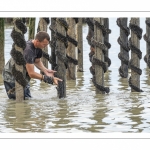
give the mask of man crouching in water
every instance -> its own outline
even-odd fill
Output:
[[[24,95],[25,99],[27,99],[31,98],[30,87],[30,83],[29,85],[30,78],[37,79],[38,79],[45,82],[46,83],[51,84],[55,83],[57,86],[58,82],[58,81],[62,81],[61,79],[54,77],[54,72],[56,72],[56,71],[48,69],[44,66],[41,60],[42,54],[42,49],[46,47],[49,43],[50,41],[50,37],[48,33],[44,31],[41,31],[36,34],[35,39],[27,41],[26,43],[26,47],[23,52],[23,56],[26,63],[26,69],[27,73],[26,76],[26,80],[28,83],[24,89]],[[14,64],[14,62],[12,58],[11,57],[4,67],[2,74],[4,82],[4,85],[9,99],[16,99],[15,90],[15,81],[14,77],[12,73],[12,67]],[[39,73],[35,72],[34,68],[35,66],[45,74],[43,75]]]

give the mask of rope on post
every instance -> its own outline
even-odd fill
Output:
[[[63,98],[66,97],[66,60],[65,62],[66,58],[66,49],[68,45],[67,43],[66,32],[66,28],[67,30],[66,26],[68,27],[67,23],[65,19],[66,18],[62,18],[60,19],[56,19],[56,23],[57,29],[55,32],[55,34],[57,41],[56,40],[57,50],[56,49],[55,53],[57,57],[57,62],[58,66],[57,73],[57,77],[62,79],[63,80],[62,82],[58,81],[57,90],[57,94],[59,98]]]
[[[131,77],[129,79],[129,86],[131,87],[131,91],[134,92],[143,92],[140,88],[140,75],[142,74],[142,70],[139,68],[140,64],[140,60],[142,57],[142,53],[139,48],[140,46],[139,40],[142,38],[142,31],[143,31],[139,26],[139,18],[131,18],[130,25],[129,23],[129,27],[131,30],[131,38],[129,40],[129,46],[131,50],[131,58],[129,62],[129,66],[131,69]]]
[[[91,50],[89,54],[89,59],[92,65],[89,69],[91,74],[94,75],[95,73],[94,65],[92,63],[92,59],[95,53],[94,45],[92,44],[91,39],[94,38],[94,27],[93,18],[85,18],[85,22],[87,23],[88,27],[88,34],[86,38],[88,42],[88,43],[90,46],[90,50]]]
[[[146,35],[145,33],[143,37],[146,42],[146,55],[144,56],[144,60],[147,64],[147,65],[150,69],[150,18],[146,18],[145,22],[146,24]]]
[[[78,63],[77,59],[75,59],[71,57],[66,54],[65,56],[60,52],[57,50],[55,51],[55,55],[61,59],[65,65],[67,70],[68,66],[68,62],[73,63],[75,65],[79,64]],[[66,48],[68,47],[68,38],[60,33],[53,29],[51,25],[49,28],[51,31],[52,32],[53,32],[55,39],[60,41],[63,42]],[[46,52],[45,54],[44,52],[43,57],[48,57],[49,60],[51,64],[54,64],[54,69],[56,64],[52,59],[52,56],[48,56]],[[55,47],[55,49],[58,49],[58,47],[56,43],[52,42],[50,44],[51,47]],[[61,24],[63,24],[62,21]],[[64,27],[66,27],[65,25]],[[59,20],[60,22],[60,19]]]
[[[107,48],[106,52],[104,54],[104,60],[107,64],[109,68],[111,64],[111,61],[109,57],[109,49],[111,48],[111,44],[109,42],[109,34],[111,33],[111,30],[109,29],[108,30],[109,27],[109,18],[104,18],[104,23],[105,29],[106,27],[108,31],[109,30],[110,30],[110,32],[107,32],[104,37],[104,43]]]
[[[51,46],[51,59],[54,63],[52,63],[51,68],[53,70],[55,69],[55,64],[56,64],[56,55],[55,55],[55,48],[56,48],[56,39],[54,35],[55,34],[55,32],[51,32],[51,41],[50,41],[50,46]],[[51,18],[51,27],[52,29],[56,30],[56,18]],[[54,64],[55,63],[55,64]]]
[[[48,60],[51,65],[53,65],[54,68],[52,69],[56,70],[56,68],[58,65],[57,66],[56,62],[53,61],[52,56],[51,56],[47,53],[43,51],[42,52],[42,56]]]
[[[54,29],[54,26],[50,25],[49,29],[50,29],[53,35],[53,38],[57,41],[52,41],[49,45],[55,49],[55,54],[57,57],[57,63],[54,61],[52,59],[49,55],[47,55],[50,63],[53,63],[54,70],[56,70],[55,76],[62,79],[63,80],[62,82],[58,82],[57,91],[58,97],[61,98],[66,97],[66,70],[68,66],[68,60],[66,56],[66,49],[68,46],[68,42],[66,36],[66,32],[68,28],[68,25],[65,19],[63,18],[53,18],[56,22],[56,29]]]
[[[104,56],[104,60],[107,64],[107,66],[105,72],[107,71],[109,66],[111,65],[111,61],[108,56],[108,50],[111,46],[111,45],[108,41],[108,34],[112,33],[111,32],[111,30],[106,27],[105,24],[109,25],[106,23],[103,24],[105,25],[101,25],[96,22],[96,25],[99,26],[99,27],[102,31],[104,38],[104,43],[98,42],[95,40],[94,39],[94,23],[92,19],[90,18],[86,18],[86,23],[87,23],[89,27],[89,31],[87,36],[86,38],[88,41],[88,43],[91,47],[91,52],[89,54],[90,61],[92,64],[93,65],[89,68],[92,75],[96,75],[95,74],[94,64],[92,63],[92,59],[95,53],[95,46],[99,47],[103,52]],[[105,64],[99,63],[99,65],[103,65]],[[105,18],[106,20],[107,22],[107,18]],[[102,67],[105,68],[105,66]],[[95,61],[94,62],[95,64]]]
[[[120,27],[120,35],[117,41],[118,41],[118,42],[120,46],[120,54],[119,52],[118,57],[121,61],[121,65],[119,69],[119,73],[121,77],[126,78],[128,77],[128,71],[129,57],[129,53],[130,49],[128,45],[128,37],[130,33],[130,31],[128,27],[127,26],[127,18],[117,18],[117,22],[116,20],[118,26]]]
[[[67,18],[67,22],[69,26],[68,27],[66,38],[67,38],[68,43],[67,52],[66,50],[67,54],[67,59],[68,57],[70,61],[68,63],[67,75],[67,79],[70,80],[70,79],[75,80],[76,78],[76,65],[78,65],[78,60],[76,58],[76,48],[74,47],[77,47],[78,43],[76,40],[76,36],[75,32],[76,34],[75,29],[76,29],[75,26],[78,21],[78,18]]]
[[[93,19],[91,18],[86,18],[85,20],[89,28],[88,34],[86,38],[88,42],[89,45],[94,48],[94,47],[91,42],[91,39],[94,35],[94,26]]]
[[[74,38],[70,37],[67,33],[67,40],[71,43],[76,47],[78,46],[78,41]],[[71,62],[76,62],[73,64],[78,65],[78,60],[74,58],[71,57],[71,60],[74,60]],[[79,20],[78,18],[72,18],[74,19],[76,24],[80,21]],[[78,47],[77,51],[78,49],[78,53],[81,53],[81,51]],[[70,56],[66,56],[69,58],[70,58]]]
[[[110,29],[109,31],[106,27],[105,29],[104,23],[104,19],[102,18],[94,18],[94,40],[91,40],[95,42],[93,43],[92,43],[95,47],[95,54],[92,59],[92,62],[94,66],[95,70],[95,75],[94,73],[93,78],[92,80],[94,84],[95,88],[96,86],[96,91],[97,95],[99,93],[109,93],[109,87],[104,87],[104,74],[107,70],[107,66],[108,67],[106,62],[104,62],[104,54],[107,47],[105,46],[104,41],[104,35],[105,37],[106,33],[110,33]]]
[[[11,37],[12,37],[14,43],[13,43],[11,52],[10,53],[14,61],[14,64],[12,69],[12,73],[16,81],[15,83],[16,91],[16,101],[20,101],[20,100],[24,99],[24,90],[23,90],[27,84],[28,83],[25,78],[26,71],[24,58],[23,57],[23,50],[24,50],[26,46],[26,42],[24,36],[24,35],[27,31],[27,29],[25,25],[24,24],[21,19],[16,19],[18,18],[14,19],[14,27],[11,33]],[[30,78],[29,75],[28,77]]]

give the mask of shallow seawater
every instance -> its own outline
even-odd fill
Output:
[[[117,132],[131,133],[142,132],[150,132],[150,82],[149,71],[143,59],[146,53],[146,43],[142,38],[140,41],[140,48],[142,52],[142,58],[140,62],[140,67],[142,70],[142,74],[140,77],[140,87],[144,92],[140,93],[136,92],[133,93],[128,85],[128,80],[120,77],[118,70],[121,64],[118,55],[120,48],[119,44],[117,42],[120,30],[116,23],[116,18],[110,18],[109,28],[113,31],[110,35],[110,42],[112,46],[109,50],[109,56],[112,62],[107,73],[105,73],[105,85],[110,88],[110,94],[95,94],[95,88],[91,80],[92,76],[89,70],[91,65],[88,55],[90,51],[86,38],[88,31],[87,25],[83,25],[83,40],[84,62],[84,72],[77,72],[77,76],[76,81],[67,81],[67,97],[62,99],[57,98],[56,85],[48,85],[38,80],[31,80],[31,93],[33,97],[31,100],[26,100],[22,103],[16,103],[14,100],[8,100],[4,87],[1,75],[0,76],[0,111],[1,109],[0,118],[0,132],[3,133],[26,132],[30,133],[33,132],[43,132],[62,133],[89,132],[87,133],[96,132],[106,133]],[[5,28],[5,62],[11,57],[9,53],[13,44],[10,34],[13,28]],[[145,18],[141,18],[140,25],[143,30],[143,36],[145,33]],[[131,73],[129,69],[129,77]]]

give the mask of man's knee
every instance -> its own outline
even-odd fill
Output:
[[[16,98],[15,93],[15,83],[12,83],[4,81],[4,85],[9,99],[15,99]]]
[[[9,99],[16,99],[15,90],[15,83],[12,83],[4,81],[4,85]],[[24,89],[24,97],[27,98],[31,98],[30,87],[30,86],[28,83],[27,85]]]

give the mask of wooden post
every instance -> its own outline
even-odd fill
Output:
[[[109,28],[109,22],[108,18],[104,18],[104,26],[107,28]],[[104,42],[107,41],[105,42],[109,42],[109,34],[106,34],[104,37]],[[107,48],[105,55],[106,56],[108,57],[109,53],[108,55],[108,50]],[[107,63],[107,62],[106,61],[106,63]]]
[[[35,35],[35,18],[29,18],[29,33],[28,37],[30,37],[27,39],[31,40],[29,39],[34,39]]]
[[[120,27],[120,37],[118,38],[118,42],[120,45],[120,52],[118,56],[119,57],[121,61],[121,65],[119,69],[120,76],[124,78],[127,78],[128,76],[128,67],[129,59],[129,55],[128,50],[129,52],[128,45],[128,37],[127,22],[127,18],[118,18],[117,21],[117,23]]]
[[[75,27],[76,23],[74,19],[72,18],[67,18],[68,26],[69,24],[69,29],[67,31],[68,36],[74,39],[76,39],[75,31]],[[73,80],[77,79],[76,78],[76,65],[73,65],[75,64],[69,62],[68,64],[67,75],[67,79],[70,80],[72,79]],[[68,45],[67,52],[68,56],[72,57],[72,58],[76,59],[75,45],[74,45],[70,42],[68,40]]]
[[[1,73],[4,67],[5,62],[4,51],[4,43],[5,39],[4,28],[4,18],[0,18],[0,71]]]
[[[13,38],[14,43],[13,48],[16,50],[14,51],[19,51],[17,52],[23,54],[23,49],[24,49],[26,44],[25,42],[24,35],[26,31],[27,31],[25,25],[22,29],[22,26],[18,26],[21,24],[22,20],[17,18],[14,18],[13,23],[14,23],[14,27],[12,32],[11,35]],[[22,87],[24,86],[20,85],[22,84],[16,81],[20,81],[23,79],[18,77],[21,77],[17,75],[19,74],[17,73],[16,77],[14,78],[16,78],[15,85],[16,101],[17,102],[22,102],[24,99],[24,87],[26,86]],[[23,65],[19,65],[15,62],[19,60],[17,60],[17,54],[15,60],[13,57],[15,65],[15,67],[14,65],[16,71],[20,73],[21,73],[23,78],[24,75],[24,69]],[[19,39],[21,35],[22,36],[21,39],[17,40],[16,36],[17,36],[18,33],[18,37]],[[21,44],[19,43],[22,43],[21,45],[23,46],[23,42],[24,42],[24,47],[18,46]],[[13,34],[16,34],[14,37]],[[19,42],[19,40],[23,40],[21,41]],[[22,54],[22,58],[23,60],[23,56]],[[23,61],[19,62],[22,63],[22,62]],[[18,21],[20,22],[17,22]]]
[[[143,36],[145,41],[146,41],[146,55],[144,57],[145,62],[146,62],[148,67],[150,68],[150,18],[146,18],[146,22],[145,20],[146,24],[146,34]]]
[[[57,88],[58,91],[57,94],[59,98],[63,98],[66,97],[66,67],[64,61],[63,63],[61,59],[58,58],[60,57],[56,57],[57,65],[59,66],[57,72],[58,79],[59,78],[63,80],[61,83],[59,80]],[[57,51],[65,57],[66,55],[66,48],[64,42],[60,40],[57,40],[57,44],[56,42],[57,47]],[[61,21],[59,21],[58,17],[56,20],[57,32],[61,34],[62,36],[66,37],[66,32],[65,28],[62,24]],[[64,18],[60,18],[65,21],[67,20]]]
[[[102,66],[96,64],[95,67],[95,73],[96,83],[102,86],[104,86],[104,72]],[[94,39],[98,42],[104,43],[104,38],[102,33],[102,29],[101,31],[95,24],[94,27]],[[104,56],[101,48],[96,46],[95,47],[95,57],[99,60],[100,60],[104,62]],[[104,19],[102,18],[94,18],[94,20],[98,22],[102,25],[104,25]],[[102,91],[97,88],[96,89],[96,93],[98,94],[102,94],[105,92],[103,91]]]
[[[150,39],[150,18],[146,18],[146,20],[149,22],[149,26],[148,25],[146,26],[146,34],[147,34],[149,40]],[[150,55],[150,42],[147,42],[147,44],[146,44],[146,53],[150,57],[149,55]],[[150,60],[149,60],[150,58],[149,59],[147,59],[147,61],[149,65],[149,68],[150,68],[150,64],[149,64],[150,62],[149,62]],[[150,40],[149,41],[150,41]],[[149,61],[148,61],[149,60]]]
[[[94,35],[94,31],[93,18],[88,18],[87,17],[86,22],[88,25],[88,34],[86,38],[88,42],[88,43],[91,47],[91,39]]]
[[[78,19],[77,30],[77,34],[78,48],[80,52],[79,54],[78,52],[78,66],[77,71],[79,72],[83,72],[83,42],[82,27],[82,18],[80,18]]]
[[[38,26],[37,32],[42,31],[43,31],[47,32],[47,28],[48,24],[44,18],[40,18]],[[46,68],[48,68],[48,62],[46,58],[42,57],[41,60]],[[46,46],[43,50],[44,52],[48,53],[48,46]]]
[[[104,43],[107,48],[105,53],[104,56],[105,54],[104,59],[108,67],[111,65],[111,61],[109,57],[109,50],[111,46],[111,44],[109,42],[109,33],[106,33],[105,37],[104,35]],[[108,30],[109,28],[109,18],[104,18],[104,25]]]
[[[52,61],[56,63],[56,59],[55,50],[56,43],[56,39],[54,35],[54,32],[51,32],[51,46],[52,44],[51,49],[51,55]],[[51,18],[51,28],[55,30],[56,30],[56,18]],[[51,68],[53,71],[55,67],[52,63]]]
[[[24,89],[22,85],[20,85],[16,80],[15,82],[15,88],[16,98],[16,102],[23,102],[24,98],[25,100],[24,93]],[[16,71],[17,70],[21,72],[23,72],[23,66],[18,66],[20,65],[15,64]]]
[[[132,85],[138,89],[140,89],[140,75],[135,71],[131,68],[131,79],[130,77]],[[140,68],[140,60],[138,56],[135,52],[132,51],[132,47],[131,49],[131,61],[130,59],[131,64],[130,62],[131,65],[137,67],[135,68]],[[131,42],[129,42],[137,48],[140,49],[140,44],[139,39],[137,35],[136,33],[135,35],[134,29],[133,31],[130,24],[131,32]],[[140,19],[138,18],[131,18],[130,23],[134,25],[139,26],[140,24]],[[132,87],[131,86],[131,91],[134,92],[138,92]],[[139,90],[138,91],[139,93]]]
[[[24,89],[22,85],[20,85],[16,80],[15,82],[15,88],[16,98],[16,102],[23,102],[24,98]],[[16,70],[21,72],[22,74],[23,72],[23,66],[21,65],[17,65],[15,62],[15,68]],[[14,27],[17,32],[17,28],[15,24],[15,18],[14,21]],[[23,52],[23,49],[22,49],[18,47],[17,47],[19,51],[22,50]]]
[[[89,69],[92,75],[95,75],[95,70],[93,62],[92,64],[92,59],[95,53],[95,51],[94,44],[92,44],[91,39],[94,38],[94,29],[93,18],[86,18],[85,20],[88,26],[88,33],[86,37],[87,40],[89,45],[90,45],[89,59],[92,65]]]

